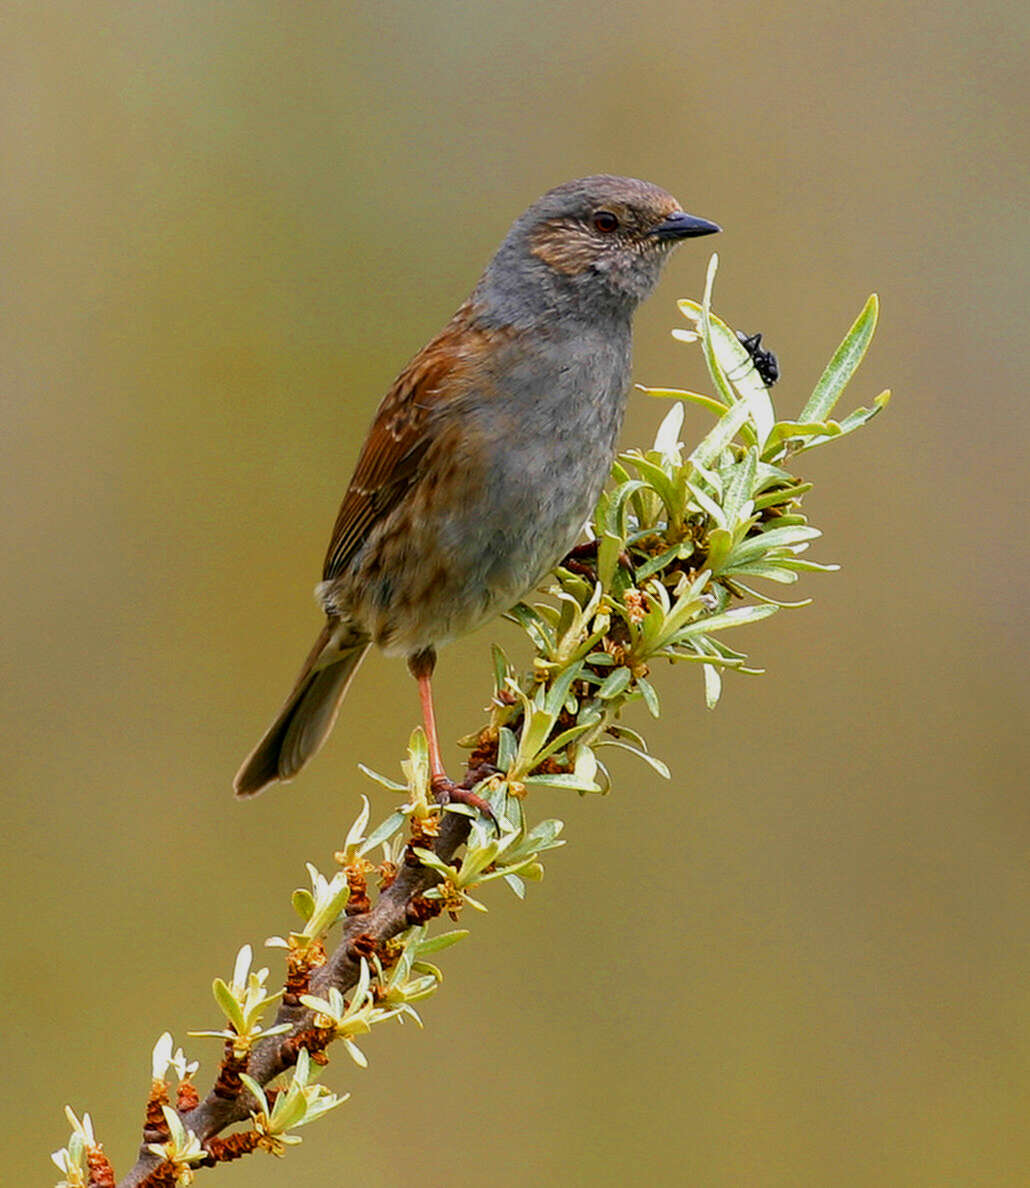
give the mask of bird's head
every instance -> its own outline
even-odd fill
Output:
[[[565,183],[545,193],[515,222],[483,279],[507,297],[519,292],[529,302],[536,287],[541,297],[561,312],[565,310],[587,316],[610,309],[629,313],[652,292],[666,258],[683,239],[718,232],[720,228],[712,222],[686,213],[672,195],[654,184],[636,179],[600,174]]]

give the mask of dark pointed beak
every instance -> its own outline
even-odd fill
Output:
[[[718,225],[705,219],[690,215],[682,211],[676,211],[665,218],[665,220],[652,229],[651,234],[660,240],[675,240],[706,235],[722,231]]]

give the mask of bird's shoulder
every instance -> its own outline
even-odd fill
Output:
[[[490,386],[489,377],[499,351],[505,350],[519,333],[512,328],[491,326],[483,321],[475,302],[467,300],[442,330],[413,357],[391,386],[377,410],[337,516],[322,575],[328,580],[340,573],[373,524],[392,509],[418,475],[420,463],[433,438],[433,423],[446,416],[448,406],[457,405],[472,391],[482,391]]]

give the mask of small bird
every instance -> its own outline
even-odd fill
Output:
[[[322,745],[334,724],[342,700],[369,646],[404,656],[418,684],[435,797],[483,806],[485,802],[449,782],[441,758],[430,685],[438,646],[472,630],[517,603],[568,552],[587,521],[608,475],[624,413],[630,371],[632,314],[653,289],[671,249],[684,239],[720,231],[716,224],[689,214],[663,188],[637,179],[597,174],[550,189],[515,221],[471,294],[445,327],[402,371],[379,406],[336,519],[316,595],[327,619],[286,702],[235,778],[235,794],[244,798],[296,775]]]

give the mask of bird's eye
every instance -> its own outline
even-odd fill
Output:
[[[616,215],[606,210],[598,210],[593,217],[593,225],[596,230],[605,234],[610,234],[616,231],[619,226],[619,221]]]

